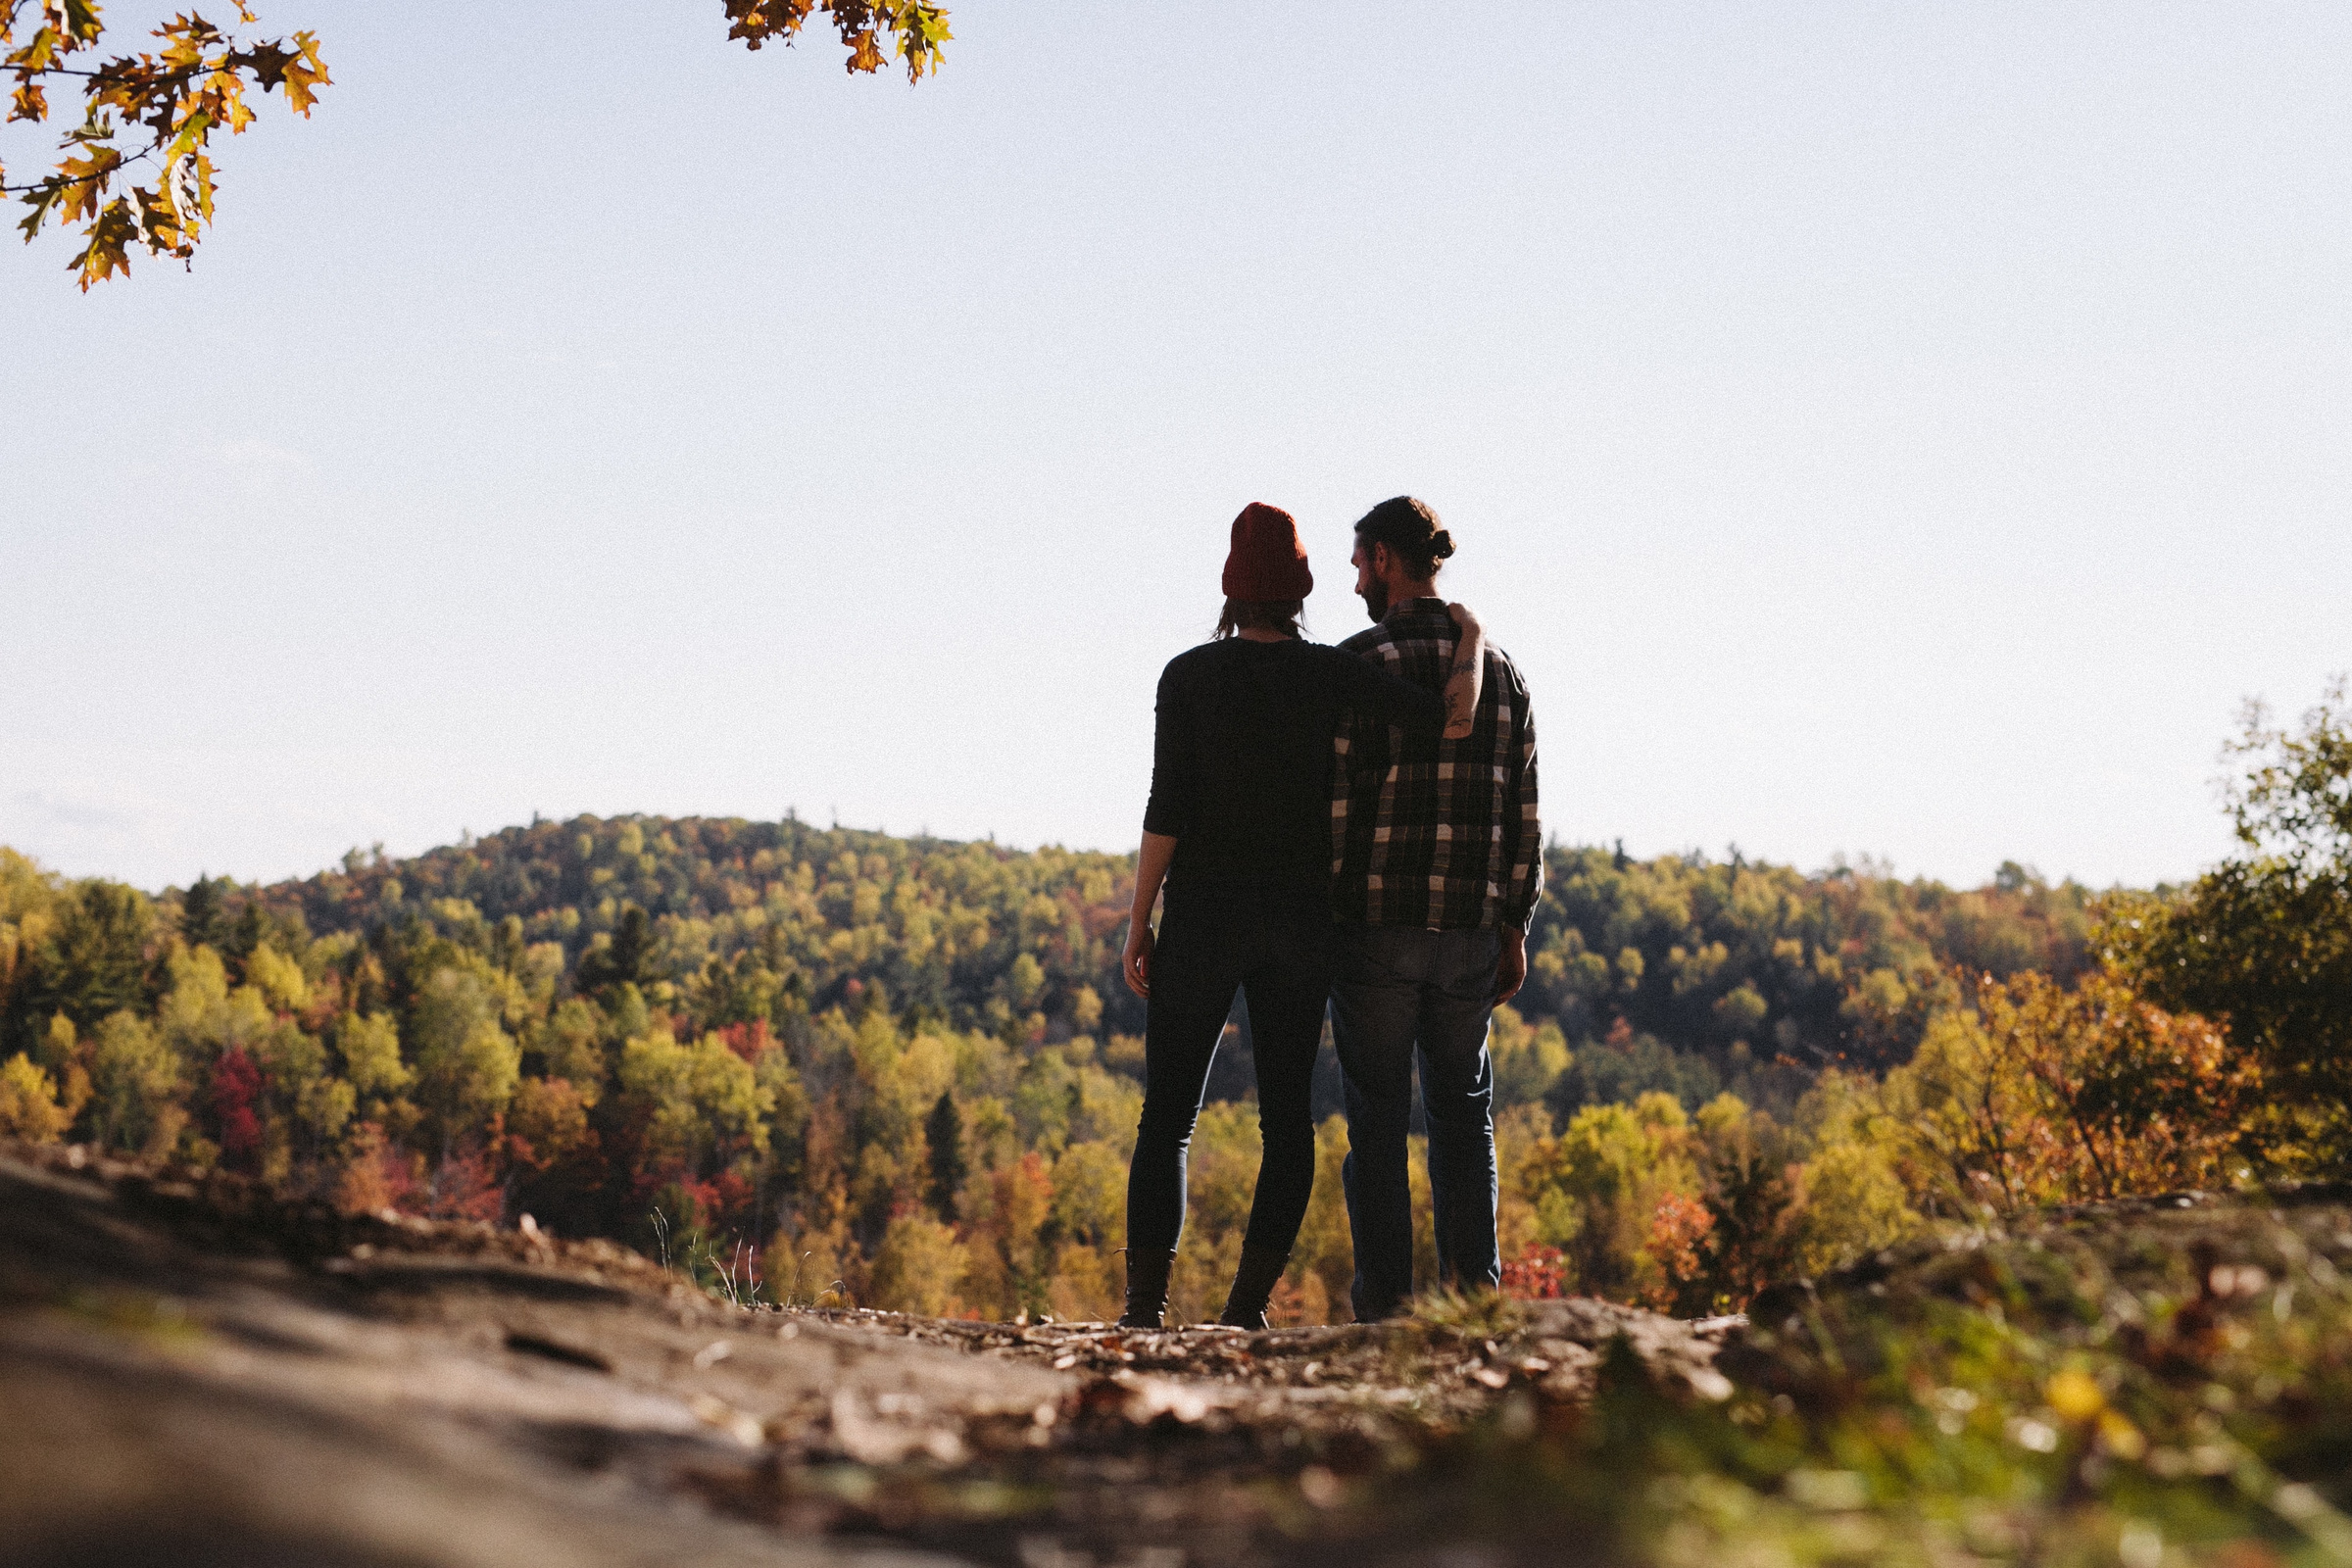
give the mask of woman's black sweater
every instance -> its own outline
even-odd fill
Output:
[[[1293,640],[1268,643],[1236,638],[1196,647],[1169,662],[1159,681],[1152,784],[1144,828],[1179,840],[1167,885],[1172,895],[1246,893],[1307,904],[1326,902],[1333,869],[1332,812],[1335,742],[1344,713],[1356,708],[1404,724],[1411,739],[1428,741],[1432,757],[1446,717],[1443,697],[1339,649]]]

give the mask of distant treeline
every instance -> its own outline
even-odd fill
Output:
[[[779,1298],[836,1289],[868,1299],[1004,1313],[1107,1311],[1116,1294],[1124,1169],[1140,1102],[1142,1005],[1116,980],[1132,868],[1129,857],[910,839],[779,821],[582,818],[515,828],[404,860],[357,855],[311,880],[259,887],[208,879],[155,898],[107,880],[67,881],[0,850],[0,1126],[202,1165],[218,1162],[355,1205],[514,1219],[660,1243],[662,1228],[708,1271],[732,1238]],[[2014,868],[1973,893],[1843,868],[1818,875],[1693,855],[1639,860],[1605,849],[1554,849],[1522,1009],[1503,1012],[1494,1044],[1508,1153],[1520,1162],[1585,1109],[1668,1095],[1678,1119],[1732,1092],[1788,1121],[1827,1068],[1882,1068],[1908,1057],[1960,971],[2073,973],[2085,963],[2086,896]],[[1206,1310],[1238,1241],[1256,1156],[1253,1106],[1236,1103],[1207,1117],[1195,1152],[1195,1221],[1177,1304]],[[1292,1310],[1321,1316],[1344,1298],[1348,1250],[1334,1168],[1321,1184],[1288,1298]],[[1581,1220],[1537,1220],[1538,1193],[1510,1204],[1522,1249],[1567,1241]],[[1249,1086],[1246,1018],[1239,1018],[1217,1082],[1239,1102]],[[1334,1167],[1344,1143],[1336,1122],[1323,1135]]]
[[[1118,955],[1132,884],[1132,858],[1054,849],[1027,852],[780,822],[645,818],[539,823],[400,860],[347,857],[342,868],[305,881],[210,895],[238,905],[248,937],[260,928],[244,906],[320,936],[427,928],[453,940],[518,921],[507,941],[560,946],[568,983],[710,986],[713,958],[751,984],[778,983],[819,1012],[879,984],[895,1011],[1020,1039],[1142,1033],[1143,1005],[1118,982]],[[1521,1010],[1556,1022],[1570,1042],[1631,1032],[1735,1075],[1750,1062],[1892,1064],[1910,1054],[1954,967],[2005,977],[2028,969],[2069,979],[2087,964],[2087,890],[2006,863],[1989,886],[1968,891],[1843,866],[1817,874],[1693,853],[1642,860],[1601,848],[1551,849],[1546,893],[1531,928],[1532,973]]]
[[[1048,849],[1034,852],[742,819],[586,819],[517,828],[399,862],[347,857],[342,870],[252,892],[264,906],[324,935],[422,924],[446,936],[517,920],[511,942],[559,944],[573,990],[633,979],[660,1004],[685,990],[775,987],[814,1011],[854,1004],[878,985],[895,1014],[1029,1043],[1143,1034],[1143,1005],[1118,979],[1118,957],[1132,887],[1132,858]],[[1953,1000],[1952,972],[2074,976],[2087,964],[2088,890],[2005,863],[1989,886],[1968,891],[1843,865],[1819,874],[1693,853],[1643,860],[1604,848],[1552,848],[1545,896],[1531,925],[1531,979],[1517,1005],[1533,1023],[1554,1022],[1565,1045],[1601,1044],[1548,1091],[1559,1109],[1671,1089],[1692,1107],[1727,1085],[1782,1103],[1826,1065],[1885,1068],[1909,1057],[1935,1009]],[[1212,1094],[1240,1100],[1250,1085],[1247,1017],[1237,1009],[1237,1038],[1212,1082]],[[1324,1108],[1336,1108],[1336,1062],[1325,1061]]]

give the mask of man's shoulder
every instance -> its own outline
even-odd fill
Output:
[[[1359,658],[1367,658],[1379,654],[1395,641],[1386,623],[1377,623],[1334,645],[1338,650]]]
[[[1529,687],[1520,668],[1505,651],[1490,641],[1486,651],[1496,674],[1505,688],[1523,696],[1528,693]]]

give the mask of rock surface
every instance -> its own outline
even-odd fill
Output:
[[[1657,1376],[1717,1396],[1716,1349],[1741,1319],[1685,1323],[1590,1300],[1544,1302],[1487,1320],[1314,1329],[1133,1333],[1098,1324],[1012,1325],[731,1307],[618,1247],[275,1203],[236,1179],[174,1180],[58,1149],[0,1152],[0,1567],[281,1564],[382,1568],[994,1562],[1044,1568],[1138,1564],[1427,1560],[1421,1544],[1350,1538],[1348,1498],[1411,1484],[1419,1453],[1518,1387],[1555,1405],[1587,1388],[1600,1348],[1622,1334]]]

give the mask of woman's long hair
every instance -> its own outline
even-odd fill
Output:
[[[1303,600],[1255,601],[1227,598],[1211,640],[1225,640],[1245,628],[1276,631],[1293,638],[1303,638]]]

